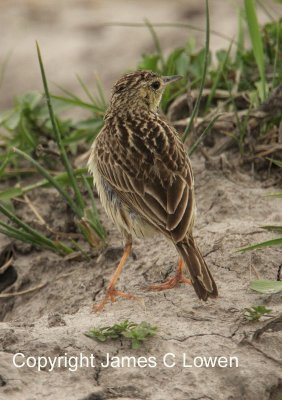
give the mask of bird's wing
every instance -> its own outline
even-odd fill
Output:
[[[148,222],[167,236],[171,237],[175,243],[183,240],[192,227],[194,216],[194,198],[192,169],[187,155],[182,144],[178,138],[176,131],[157,115],[142,126],[138,126],[138,135],[134,131],[133,124],[125,124],[121,121],[112,132],[103,132],[96,145],[97,159],[97,168],[103,177],[130,209],[138,213]]]

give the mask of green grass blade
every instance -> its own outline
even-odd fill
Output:
[[[48,248],[57,249],[57,251],[59,251],[57,247],[52,240],[49,239],[36,230],[32,228],[21,220],[6,207],[2,204],[0,202],[0,212],[25,231],[26,232],[28,233],[28,237],[33,237],[33,242],[42,246],[47,246]],[[1,226],[3,226],[3,224],[1,221]],[[11,231],[12,233],[12,228]]]
[[[98,92],[102,106],[102,107],[105,111],[107,107],[107,103],[106,101],[104,88],[101,81],[98,76],[99,75],[95,75],[95,81]]]
[[[50,97],[48,85],[46,77],[43,63],[40,50],[38,43],[36,43],[38,57],[41,73],[45,94],[50,117],[57,144],[60,152],[62,161],[65,167],[70,179],[71,185],[74,191],[77,203],[80,210],[80,214],[82,213],[85,206],[82,196],[78,187],[77,182],[74,175],[73,170],[66,153],[64,146],[62,142],[61,134],[56,120],[51,101],[51,97]]]
[[[276,26],[276,38],[275,55],[273,71],[272,88],[273,86],[274,88],[278,73],[278,65],[279,57],[281,56],[280,41],[280,28],[279,21],[277,21]]]
[[[203,91],[206,79],[207,71],[209,60],[209,48],[210,32],[209,13],[209,9],[208,0],[206,0],[205,2],[206,8],[205,6],[206,14],[206,28],[205,49],[205,53],[204,66],[203,73],[200,86],[198,97],[195,105],[189,122],[186,127],[182,138],[183,142],[185,142],[188,136],[193,125],[193,122],[196,117],[198,112]]]
[[[50,95],[52,99],[58,100],[62,102],[64,102],[69,105],[76,106],[82,108],[91,109],[91,111],[95,111],[95,113],[99,114],[103,114],[104,112],[104,107],[98,105],[97,102],[90,92],[85,84],[82,80],[77,74],[76,76],[83,90],[86,94],[89,99],[90,99],[91,103],[86,102],[68,90],[57,84],[56,85],[64,94],[68,96],[69,97],[54,95]]]
[[[261,228],[269,231],[280,232],[282,232],[282,226],[271,225],[267,225],[265,226],[261,226]]]
[[[100,239],[105,240],[106,236],[106,233],[104,228],[100,221],[98,212],[96,206],[95,198],[94,197],[93,192],[87,179],[84,175],[83,177],[83,181],[88,193],[89,197],[91,201],[91,214],[92,218],[88,218],[89,223],[98,235]]]
[[[32,235],[28,233],[21,229],[13,227],[13,226],[7,224],[2,221],[0,221],[0,226],[8,232],[12,233],[19,236],[18,237],[21,241],[23,236],[24,239],[25,237],[29,239],[34,239],[35,241],[35,237]]]
[[[228,90],[231,103],[233,106],[234,110],[234,114],[237,126],[239,130],[239,138],[235,137],[233,137],[237,140],[239,147],[241,156],[244,152],[244,140],[247,133],[247,125],[248,117],[250,112],[250,108],[248,111],[247,116],[243,122],[240,119],[235,100],[232,92],[232,88],[224,74],[223,73],[224,80]]]
[[[81,87],[90,101],[95,105],[96,102],[95,99],[89,90],[84,82],[78,74],[76,74],[76,77]]]
[[[244,36],[243,17],[243,11],[240,7],[240,9],[238,9],[238,27],[237,32],[238,30],[237,39],[237,44],[236,55],[235,57],[236,63],[240,65],[242,62],[242,54],[244,50]]]
[[[0,86],[1,88],[4,78],[5,74],[8,64],[9,61],[12,54],[12,53],[11,49],[4,58],[3,61],[0,66]],[[2,56],[3,58],[3,53]]]
[[[0,201],[7,200],[18,197],[23,195],[23,191],[20,187],[16,187],[14,188],[10,188],[5,190],[1,192],[0,193]]]
[[[267,95],[266,79],[265,74],[265,66],[263,46],[262,40],[260,32],[254,0],[244,0],[245,9],[248,28],[252,44],[254,54],[259,72],[262,85],[263,96],[262,100],[265,100]]]
[[[273,294],[282,291],[282,283],[281,281],[261,280],[255,280],[250,283],[250,288],[255,291],[266,294]]]
[[[85,93],[86,95],[92,103],[94,108],[98,110],[100,110],[98,114],[104,114],[106,111],[106,107],[107,107],[102,87],[101,82],[100,82],[97,77],[95,81],[96,82],[96,86],[98,91],[99,98],[95,98],[89,90],[85,83],[84,82],[80,77],[79,75],[76,75],[78,81],[82,89]]]
[[[73,253],[74,251],[73,249],[63,243],[59,241],[54,241],[54,243],[56,247],[59,251],[62,254],[67,255]]]
[[[65,191],[56,179],[51,176],[48,171],[30,156],[26,153],[18,149],[14,148],[13,150],[34,165],[41,174],[45,177],[47,181],[49,181],[51,185],[57,189],[57,190],[63,197],[67,202],[75,214],[82,218],[83,215],[83,211],[79,208],[78,208],[76,204],[66,191]]]
[[[207,111],[210,107],[211,103],[213,99],[218,86],[219,82],[221,78],[224,73],[224,70],[225,68],[230,55],[231,49],[233,44],[233,40],[230,44],[228,49],[223,60],[218,67],[217,73],[215,79],[214,79],[212,87],[206,103],[205,110]]]
[[[145,23],[149,30],[152,36],[156,51],[160,58],[160,59],[162,70],[163,72],[165,69],[165,62],[159,39],[156,32],[153,27],[151,23],[146,19],[145,18]]]
[[[263,242],[252,245],[238,249],[237,251],[240,252],[244,252],[252,250],[264,248],[265,247],[280,246],[282,245],[282,238],[276,238],[278,239],[274,239],[267,241]]]
[[[55,86],[59,89],[66,95],[67,95],[69,99],[70,98],[79,102],[81,99],[76,95],[71,92],[60,85],[56,83],[55,82]],[[56,97],[52,95],[51,95],[51,97]],[[88,104],[87,102],[86,104]]]
[[[151,26],[159,28],[177,28],[184,29],[182,28],[193,30],[197,32],[205,32],[205,29],[202,28],[198,26],[185,23],[173,22],[162,22],[160,23],[151,23]],[[103,25],[108,26],[132,27],[139,28],[144,28],[148,26],[144,23],[116,22],[109,22],[111,23],[106,23]],[[229,37],[223,33],[212,29],[210,29],[210,33],[216,36],[220,37],[228,42],[232,41],[232,38]],[[235,42],[237,46],[237,42],[233,41]]]
[[[73,246],[74,250],[75,249],[83,255],[87,261],[91,261],[91,259],[87,253],[83,248],[83,247],[79,245],[79,243],[74,240],[71,240],[71,242]]]
[[[48,246],[45,244],[39,243],[34,239],[32,235],[28,235],[23,232],[22,233],[19,229],[19,232],[10,230],[3,229],[1,223],[0,225],[0,233],[10,238],[17,240],[40,247],[41,248],[47,249],[61,254],[57,248]]]
[[[37,147],[34,139],[30,133],[28,131],[25,125],[25,123],[24,118],[21,118],[20,123],[20,127],[22,131],[23,135],[26,140],[31,146],[33,148]]]
[[[58,251],[57,247],[54,245],[53,247],[50,242],[50,244],[42,243],[43,242],[33,235],[28,233],[22,229],[16,228],[4,223],[4,222],[0,221],[0,232],[7,236],[11,237],[15,239],[29,243],[35,245],[39,245],[37,246],[42,247]]]
[[[66,255],[72,253],[73,251],[71,248],[65,245],[60,242],[55,242],[50,239],[50,243],[44,242],[33,235],[26,232],[21,229],[14,228],[0,221],[0,233],[8,237],[21,241],[43,248],[50,250],[60,255]]]
[[[207,126],[199,137],[196,141],[191,147],[188,152],[188,155],[191,156],[195,151],[199,145],[207,135],[210,131],[210,130],[216,121],[220,116],[222,114],[218,114],[209,122],[208,126]]]
[[[1,178],[4,173],[6,168],[10,161],[12,157],[12,150],[11,152],[10,148],[5,156],[4,160],[0,166],[0,176]]]
[[[104,110],[97,106],[92,104],[93,103],[88,103],[79,99],[70,98],[62,96],[54,95],[50,95],[50,97],[54,99],[59,100],[68,104],[72,106],[74,106],[82,108],[89,109],[96,112],[98,114],[104,115]]]
[[[265,158],[270,161],[274,164],[280,168],[282,168],[282,161],[278,160],[276,160],[269,158]]]
[[[267,6],[264,5],[262,1],[258,0],[256,0],[259,5],[264,12],[267,17],[272,21],[275,21],[275,19],[270,12]]]
[[[33,184],[22,187],[9,188],[0,192],[0,201],[3,200],[7,200],[21,196],[38,188],[48,187],[53,186],[51,182],[47,179],[43,179]],[[59,187],[69,184],[69,181],[68,174],[64,172],[57,175],[52,178],[61,186]],[[76,176],[80,176],[86,173],[88,169],[84,168],[80,168],[76,170],[74,170],[75,177]]]

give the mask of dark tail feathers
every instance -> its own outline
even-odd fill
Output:
[[[209,297],[214,298],[218,296],[218,292],[216,284],[207,266],[205,261],[192,237],[187,237],[185,240],[176,244],[176,248],[183,259],[190,272],[191,280],[196,293],[200,299],[206,301]]]

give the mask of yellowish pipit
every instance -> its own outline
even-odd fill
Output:
[[[177,133],[157,111],[165,86],[181,78],[177,76],[162,77],[148,71],[137,71],[125,75],[114,85],[110,105],[105,116],[105,125],[93,143],[88,166],[92,174],[104,208],[121,232],[125,240],[124,253],[110,282],[104,299],[96,308],[99,312],[109,300],[115,301],[115,297],[134,298],[134,296],[116,290],[115,286],[126,260],[132,250],[132,236],[142,237],[158,234],[164,235],[175,247],[180,257],[176,275],[162,284],[148,286],[152,290],[161,290],[175,287],[179,283],[191,283],[200,299],[205,300],[218,295],[216,284],[193,238],[192,232],[195,214],[194,180],[191,165],[182,143],[179,139]],[[189,269],[191,280],[187,278],[183,274],[184,263]]]

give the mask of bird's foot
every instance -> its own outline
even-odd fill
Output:
[[[146,290],[151,291],[160,291],[174,288],[175,287],[182,283],[191,285],[192,284],[190,279],[186,278],[183,274],[176,274],[176,275],[168,279],[164,282],[160,284],[153,284],[146,287]]]
[[[99,312],[103,310],[105,306],[108,302],[112,302],[112,303],[116,302],[116,297],[121,297],[130,300],[140,300],[139,297],[129,293],[125,293],[121,291],[117,290],[113,287],[109,287],[104,298],[99,304],[95,305],[93,311],[95,312]]]
[[[185,277],[183,273],[184,263],[182,258],[179,258],[178,266],[176,272],[175,276],[171,277],[161,284],[153,284],[146,287],[146,290],[153,291],[160,291],[170,289],[175,287],[182,283],[191,285],[192,284],[191,280]]]

